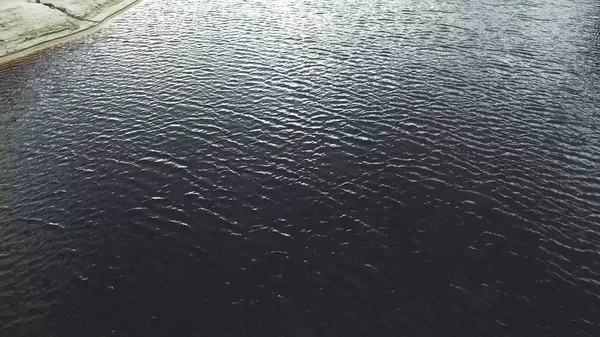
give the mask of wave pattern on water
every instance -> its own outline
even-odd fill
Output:
[[[0,301],[0,334],[57,336],[240,335],[340,336],[345,335],[393,336],[594,336],[600,334],[600,83],[598,43],[599,7],[590,1],[463,2],[459,1],[190,1],[147,0],[99,34],[17,66],[0,70]]]

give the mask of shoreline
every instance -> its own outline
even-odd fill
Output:
[[[0,66],[5,66],[22,59],[36,54],[68,43],[77,40],[97,31],[109,24],[121,14],[142,2],[142,0],[135,0],[127,1],[116,4],[93,16],[91,20],[85,20],[86,23],[81,25],[76,29],[72,30],[64,30],[41,36],[41,37],[22,43],[23,47],[0,56]]]

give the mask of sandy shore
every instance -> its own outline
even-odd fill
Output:
[[[96,30],[104,25],[119,14],[141,1],[142,0],[38,0],[1,0],[0,5],[0,63],[9,62],[36,52],[77,39]]]

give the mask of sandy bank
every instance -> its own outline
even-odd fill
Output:
[[[138,0],[1,0],[0,5],[0,63],[7,62],[27,55],[80,37],[99,27],[110,19],[140,1]]]

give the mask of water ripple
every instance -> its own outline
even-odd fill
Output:
[[[0,331],[11,336],[144,335],[184,335],[399,336],[446,335],[593,336],[600,334],[600,163],[598,43],[598,6],[591,2],[493,1],[488,3],[387,1],[167,1],[147,0],[98,34],[0,71]]]

